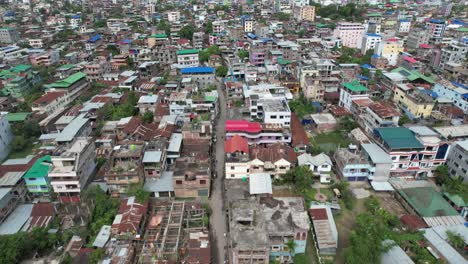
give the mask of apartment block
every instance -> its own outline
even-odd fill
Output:
[[[7,27],[3,27],[5,28],[0,28],[0,43],[7,44],[13,44],[17,42],[19,40],[20,36],[18,32],[15,28]]]
[[[7,112],[0,112],[0,160],[2,160],[7,157],[10,151],[10,144],[12,141],[14,137],[13,133],[12,133],[10,125],[7,119]]]
[[[447,158],[447,165],[449,168],[449,175],[454,178],[459,177],[463,177],[463,181],[466,182],[468,181],[468,139],[463,141],[457,141],[453,143]]]
[[[361,48],[362,38],[365,32],[365,26],[359,23],[341,22],[339,22],[334,32],[334,36],[337,37],[341,38],[342,42],[342,45],[347,47],[354,48]]]

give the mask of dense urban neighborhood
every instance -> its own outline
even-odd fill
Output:
[[[51,264],[269,264],[407,264],[468,264],[468,1],[441,0],[133,0],[0,0],[0,264]]]

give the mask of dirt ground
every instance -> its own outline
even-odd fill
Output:
[[[391,194],[387,193],[373,193],[373,195],[379,199],[381,207],[383,208],[390,213],[398,216],[399,217],[405,214],[408,214],[407,210],[401,205],[401,203],[396,200]]]

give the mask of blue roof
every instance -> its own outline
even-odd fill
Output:
[[[369,80],[369,78],[365,76],[361,75],[357,75],[358,78],[363,80],[367,80],[365,81]]]
[[[432,19],[428,21],[431,23],[445,23],[445,21],[440,19]]]
[[[451,81],[455,86],[460,87],[466,89],[468,89],[468,86],[462,84],[454,81]]]
[[[362,64],[361,67],[365,69],[371,69],[375,68],[375,67],[369,64]]]
[[[201,67],[190,67],[181,69],[181,73],[184,74],[204,73],[214,73],[214,68],[210,67],[205,67],[199,66]]]
[[[437,93],[433,91],[425,89],[420,89],[420,91],[426,94],[431,96],[434,100],[435,99],[439,97]]]
[[[370,57],[373,58],[378,58],[381,57],[377,54],[374,54]]]
[[[99,34],[98,34],[94,35],[95,36],[89,38],[88,41],[88,43],[93,43],[101,39],[101,35]]]
[[[72,19],[80,19],[81,17],[81,15],[77,15],[79,14],[71,16]]]
[[[374,37],[381,37],[381,35],[373,33],[368,33],[367,36]]]
[[[129,39],[123,39],[125,40],[120,41],[120,43],[125,44],[131,44],[132,41]]]
[[[468,93],[467,93],[462,96],[466,99],[468,99]]]
[[[247,37],[248,37],[252,39],[256,39],[257,37],[255,34],[251,33],[247,33]]]
[[[452,20],[451,21],[452,24],[464,25],[465,23],[462,21],[457,19],[454,19]]]
[[[398,21],[403,22],[410,22],[410,20],[406,19],[401,19]]]

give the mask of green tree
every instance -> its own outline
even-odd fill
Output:
[[[346,131],[347,132],[349,132],[354,129],[358,127],[357,123],[349,116],[345,116],[340,119],[340,127]]]
[[[238,54],[239,58],[243,60],[244,59],[249,57],[249,52],[247,50],[243,49],[239,51]]]
[[[169,23],[168,23],[163,19],[161,20],[160,21],[156,27],[158,30],[162,30],[166,33],[165,34],[169,36],[170,34],[170,30],[171,28]]]
[[[286,183],[292,185],[296,191],[298,191],[303,194],[314,183],[314,176],[313,174],[307,166],[298,166],[293,169],[288,171],[282,178],[284,183]]]
[[[278,20],[283,21],[289,21],[290,19],[290,14],[285,13],[281,12],[282,13],[278,13]]]
[[[400,116],[398,123],[399,126],[403,126],[403,125],[411,122],[411,120],[409,118],[406,114],[402,114],[404,115]]]
[[[103,249],[99,248],[95,250],[90,254],[89,263],[91,264],[95,264],[99,263],[99,261],[103,259],[105,255],[105,251]]]
[[[143,184],[141,183],[133,183],[131,184],[130,184],[128,189],[126,193],[129,196],[135,196],[137,202],[141,203],[145,203],[149,199],[150,195],[151,194],[143,189]]]
[[[16,151],[21,151],[25,149],[28,145],[28,141],[25,139],[23,135],[18,135],[16,136],[15,136],[11,144],[13,150]]]
[[[208,34],[212,34],[213,32],[213,28],[212,21],[210,20],[208,20],[205,26],[205,33]]]
[[[149,124],[147,123],[152,123],[154,119],[154,115],[153,112],[149,111],[148,111],[143,114],[142,119],[143,123]]]
[[[295,250],[297,245],[295,241],[293,240],[295,239],[289,239],[286,244],[286,245],[291,256],[294,256],[295,254]]]
[[[459,234],[449,230],[445,232],[448,238],[449,243],[454,247],[461,250],[462,249],[465,247],[465,242],[463,237]]]
[[[205,49],[200,51],[199,53],[199,57],[200,61],[205,62],[207,62],[209,59],[211,55],[220,55],[221,53],[221,52],[220,48],[216,45],[213,45]]]
[[[179,35],[182,39],[183,38],[187,39],[191,41],[193,37],[194,31],[194,29],[192,25],[187,25],[183,27],[182,27],[179,32]]]
[[[219,66],[216,68],[216,72],[215,72],[217,77],[222,77],[222,78],[226,77],[226,76],[228,72],[228,68],[225,66]]]
[[[445,165],[439,165],[434,172],[435,176],[436,176],[435,181],[436,179],[436,184],[441,185],[442,185],[446,184],[449,180],[449,170],[448,166],[444,164]]]

